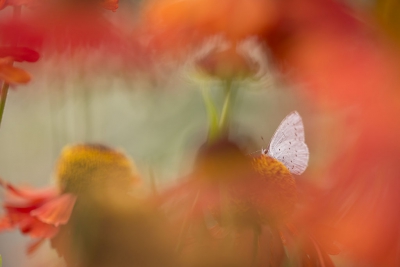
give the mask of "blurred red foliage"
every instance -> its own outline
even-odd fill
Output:
[[[337,110],[346,107],[353,107],[352,120],[357,123],[358,138],[349,147],[348,142],[341,148],[343,152],[337,160],[332,162],[326,173],[333,184],[327,193],[308,203],[308,211],[314,210],[304,217],[315,218],[314,222],[333,222],[335,226],[334,234],[355,259],[381,266],[398,266],[400,218],[398,211],[400,200],[398,192],[400,186],[398,178],[400,174],[400,167],[398,163],[400,147],[399,87],[400,83],[397,71],[399,67],[398,52],[373,26],[372,19],[356,13],[342,4],[332,0],[315,1],[291,0],[282,4],[281,20],[275,30],[265,32],[264,38],[271,48],[275,63],[287,76],[292,82],[302,84],[301,89],[309,96],[310,102],[320,109]]]

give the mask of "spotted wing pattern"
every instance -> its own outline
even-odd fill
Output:
[[[309,158],[309,151],[307,145],[305,144],[304,131],[304,127],[300,115],[295,111],[287,116],[281,123],[272,138],[269,146],[268,151],[263,150],[262,153],[270,156],[280,161],[288,168],[291,173],[298,175],[302,174],[307,167]]]

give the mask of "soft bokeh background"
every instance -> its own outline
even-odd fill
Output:
[[[57,82],[40,68],[51,63],[42,61],[33,67],[27,66],[35,78],[29,86],[22,86],[10,91],[0,132],[0,158],[1,176],[12,183],[30,185],[39,187],[53,184],[52,175],[55,162],[63,146],[76,143],[89,142],[101,143],[122,149],[133,158],[148,185],[150,171],[154,172],[157,183],[161,186],[176,179],[188,171],[196,150],[207,138],[207,120],[198,80],[194,72],[182,71],[154,85],[154,81],[139,76],[132,80],[113,76],[99,77],[95,79],[77,80],[74,74],[67,75]],[[320,128],[317,124],[323,124],[322,118],[312,118],[311,109],[302,103],[301,96],[297,95],[287,86],[273,81],[271,76],[258,81],[243,81],[237,84],[239,90],[233,113],[232,134],[238,138],[250,153],[265,147],[281,120],[292,110],[298,110],[305,120],[306,136],[313,130]],[[25,256],[25,246],[29,239],[15,232],[0,235],[0,250],[3,257],[4,266],[24,266],[31,260]],[[209,79],[206,83],[217,103],[222,101],[218,82]],[[51,253],[55,257],[54,252],[50,252],[47,245],[36,255],[32,257],[33,262],[49,261],[47,253]],[[312,150],[311,162],[314,161],[314,146],[308,141]],[[40,259],[40,253],[45,258]]]
[[[95,65],[96,58],[91,61],[81,52],[70,58],[69,53],[58,57],[46,55],[35,65],[20,64],[35,77],[30,84],[10,91],[0,132],[0,176],[13,183],[40,186],[52,184],[53,166],[63,146],[74,143],[91,142],[102,143],[122,149],[133,158],[144,180],[143,188],[149,184],[150,172],[154,172],[157,184],[160,188],[171,183],[189,171],[196,150],[207,138],[207,116],[202,99],[200,88],[206,85],[219,107],[223,101],[218,82],[208,79],[202,82],[194,70],[183,65],[174,70],[162,71],[168,61],[151,75],[141,72],[129,73],[84,71],[75,65],[83,61],[88,67]],[[271,67],[269,75],[256,80],[246,80],[236,84],[239,88],[234,108],[231,134],[250,154],[267,145],[270,138],[282,119],[293,110],[298,110],[304,120],[306,141],[310,149],[310,165],[302,179],[310,179],[314,184],[323,188],[331,184],[330,177],[319,176],[337,155],[344,155],[344,148],[359,137],[358,124],[352,121],[352,116],[358,112],[357,106],[348,105],[337,109],[318,107],[301,88],[308,84],[290,84]],[[0,250],[5,267],[52,265],[62,264],[47,243],[34,257],[27,257],[25,253],[27,238],[16,232],[0,234]],[[398,37],[396,17],[395,1],[348,1],[356,8],[376,15],[389,36]],[[344,260],[346,253],[335,259],[339,266],[351,265]],[[115,62],[111,61],[108,67],[112,70]],[[100,48],[99,54],[104,53]],[[61,65],[56,62],[67,63]]]

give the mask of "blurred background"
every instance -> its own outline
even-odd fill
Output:
[[[42,62],[38,62],[33,68],[25,68],[30,71],[34,78],[29,85],[10,90],[0,133],[0,147],[2,152],[0,157],[1,177],[17,185],[29,185],[38,187],[54,184],[54,166],[64,145],[88,142],[105,144],[121,149],[133,158],[146,184],[150,184],[149,177],[150,171],[154,171],[157,184],[164,186],[189,172],[197,149],[204,143],[207,137],[207,116],[199,88],[201,84],[191,77],[192,73],[181,71],[176,75],[164,79],[160,85],[152,85],[150,81],[141,77],[130,79],[108,76],[81,82],[72,75],[61,82],[53,81],[40,69]],[[283,85],[276,84],[270,78],[260,81],[241,81],[238,99],[233,111],[232,134],[243,141],[250,153],[255,152],[268,144],[270,138],[282,119],[293,110],[298,110],[303,115],[307,137],[313,129],[319,129],[326,119],[324,115],[312,115],[312,109],[301,103],[301,96],[296,95]],[[24,237],[17,231],[0,235],[0,250],[3,257],[4,266],[31,266],[32,262],[50,261],[48,253],[57,258],[47,244],[36,254],[27,259],[25,248],[29,238]],[[222,102],[217,82],[210,80],[211,92],[217,101]],[[325,148],[315,147],[308,141],[312,153],[324,153]]]
[[[18,66],[28,71],[34,77],[29,84],[12,88],[9,92],[0,132],[0,177],[13,183],[39,187],[53,184],[54,165],[64,145],[88,142],[105,144],[124,150],[135,162],[147,188],[150,183],[150,173],[154,172],[157,186],[161,188],[174,183],[179,178],[190,172],[197,149],[206,141],[208,128],[207,113],[203,102],[201,90],[207,87],[220,112],[223,101],[219,79],[201,76],[193,65],[193,57],[188,56],[186,61],[174,64],[163,58],[143,58],[144,65],[120,72],[120,59],[112,58],[104,63],[101,59],[108,50],[99,47],[90,56],[83,50],[53,54],[44,52],[37,63],[19,63]],[[293,39],[287,53],[283,57],[272,38],[267,40],[261,64],[269,67],[259,76],[236,81],[237,94],[232,109],[231,136],[250,154],[268,145],[270,139],[282,119],[293,110],[297,110],[304,119],[306,141],[310,150],[310,163],[303,179],[322,189],[333,189],[335,199],[347,198],[344,202],[351,206],[350,198],[358,199],[360,192],[353,195],[344,189],[341,197],[337,190],[344,184],[332,180],[339,176],[330,170],[337,160],[359,152],[357,145],[363,135],[372,148],[371,153],[380,157],[398,130],[398,88],[386,76],[397,82],[398,68],[397,56],[400,37],[400,4],[396,1],[350,0],[344,1],[323,1],[319,4],[311,3],[309,8],[340,3],[352,11],[351,16],[358,23],[355,30],[346,27],[347,20],[338,15],[339,31],[307,39]],[[0,234],[0,253],[5,267],[30,266],[63,266],[63,262],[47,244],[32,256],[26,256],[25,249],[28,239],[16,231]],[[115,25],[127,19],[135,25],[144,1],[120,1],[118,10],[114,13],[109,12],[104,16]],[[345,252],[333,258],[337,266],[392,266],[393,260],[381,265],[375,261],[358,263]],[[392,206],[388,207],[388,213],[398,212],[398,199],[377,187],[370,193],[377,198],[377,209],[386,203],[385,197],[390,198]],[[384,235],[397,235],[393,254],[399,256],[398,228],[389,227],[392,231]],[[287,13],[296,13],[303,1],[293,1],[293,10]],[[398,155],[397,142],[387,156],[392,158]],[[315,84],[333,86],[323,90],[311,89]],[[369,84],[377,85],[379,93],[369,92]],[[377,127],[382,131],[367,136],[366,132]],[[345,57],[354,50],[359,51],[355,59]],[[342,63],[352,69],[363,70],[353,72],[341,69]],[[388,177],[388,184],[398,189],[398,183]],[[5,8],[0,15],[9,16],[10,8]],[[344,56],[338,62],[329,59],[338,55]],[[382,224],[376,223],[370,229],[381,229]],[[300,71],[290,69],[286,70],[286,65],[298,67]],[[376,152],[373,145],[382,145],[383,149]],[[130,30],[136,37],[137,30],[132,26]],[[346,43],[346,49],[342,49],[342,44],[349,40],[355,41]],[[379,114],[380,106],[389,107]],[[317,19],[320,9],[316,8],[314,15]],[[372,197],[360,203],[371,203]],[[393,168],[393,178],[399,171]],[[334,38],[344,42],[333,43]],[[293,15],[295,21],[302,17]],[[363,112],[372,107],[371,113]],[[386,123],[394,123],[393,129]],[[374,127],[369,124],[381,122]],[[360,255],[369,250],[360,250]]]

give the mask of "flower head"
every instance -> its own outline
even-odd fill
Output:
[[[275,25],[277,18],[276,5],[274,1],[262,0],[223,0],[219,1],[205,0],[185,0],[181,1],[169,0],[156,0],[147,2],[144,6],[142,14],[143,30],[148,33],[148,47],[159,54],[172,54],[174,59],[179,58],[179,55],[185,55],[192,53],[201,47],[209,40],[216,36],[221,37],[230,45],[229,49],[211,51],[210,53],[196,64],[206,73],[221,79],[230,79],[246,77],[257,72],[257,66],[248,60],[246,56],[236,50],[241,42],[252,37],[258,37]]]
[[[139,181],[139,177],[134,164],[124,153],[103,145],[93,144],[84,144],[64,147],[56,167],[56,177],[57,183],[61,191],[80,195],[97,190],[103,191],[107,190],[116,189],[125,191],[130,189],[133,185]]]
[[[1,185],[5,188],[6,194],[3,206],[6,212],[0,220],[0,231],[19,228],[22,233],[34,238],[38,238],[38,241],[31,246],[31,250],[45,239],[52,239],[57,235],[62,225],[66,225],[69,221],[74,209],[77,199],[83,199],[92,193],[100,194],[104,197],[110,196],[110,193],[117,194],[126,193],[131,187],[139,179],[132,161],[123,153],[102,145],[83,144],[81,145],[69,146],[64,149],[60,157],[56,170],[56,174],[58,187],[51,187],[43,189],[21,188],[16,187],[2,180]],[[103,193],[109,193],[107,196]]]

